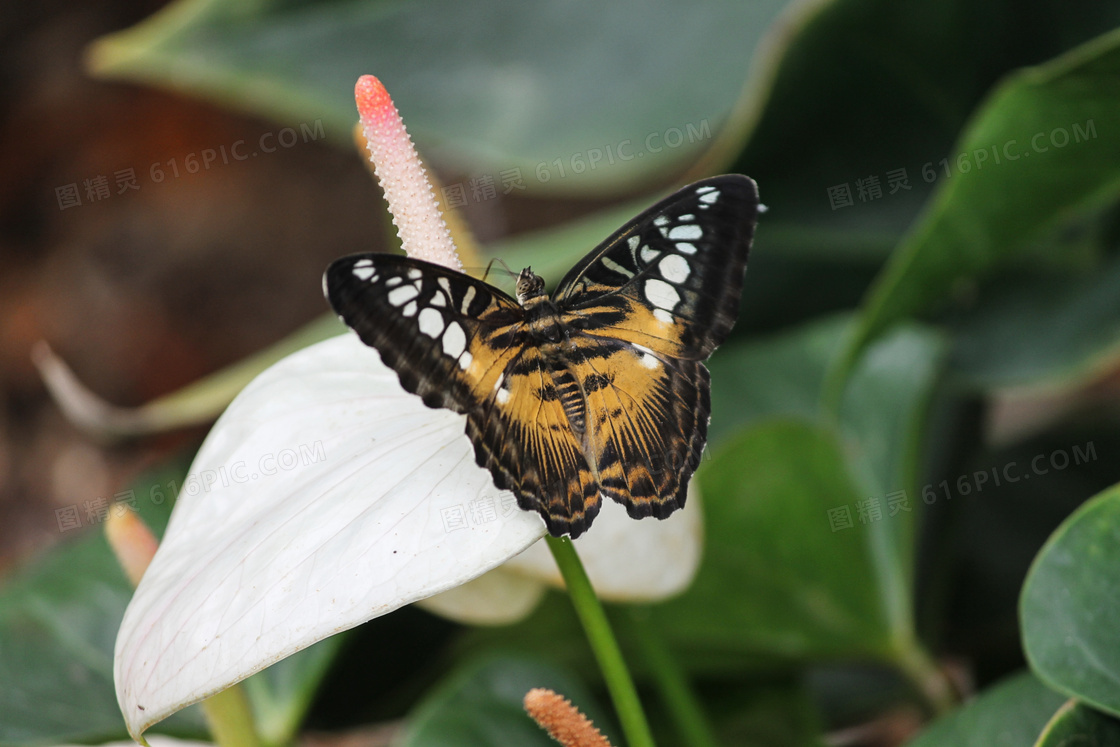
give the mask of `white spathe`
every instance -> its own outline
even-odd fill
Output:
[[[599,597],[610,602],[648,603],[662,600],[685,591],[691,583],[700,565],[703,543],[703,515],[699,491],[694,478],[690,483],[685,507],[664,520],[649,518],[636,521],[628,516],[624,507],[607,499],[592,527],[574,542],[582,563]],[[541,579],[555,586],[563,586],[561,576],[546,543],[536,543],[489,575],[517,573]]]
[[[522,551],[546,533],[540,516],[519,510],[508,492],[497,491],[488,472],[476,466],[461,414],[431,409],[400,387],[395,373],[353,335],[344,335],[301,350],[265,371],[237,397],[211,431],[191,467],[161,545],[127,609],[116,643],[115,676],[118,699],[131,734],[137,738],[146,728],[187,705],[219,691],[321,639],[407,604],[465,583]],[[470,504],[495,506],[492,520],[471,522]]]
[[[213,428],[192,464],[160,547],[128,607],[116,641],[115,672],[118,700],[133,737],[178,710],[225,688],[323,638],[421,599],[429,610],[472,624],[505,624],[529,614],[543,591],[543,583],[559,584],[559,574],[544,543],[530,547],[546,533],[539,515],[520,510],[510,492],[496,490],[488,472],[476,465],[462,415],[429,407],[400,387],[396,374],[381,363],[378,353],[349,334],[311,346],[270,367],[241,392]],[[699,562],[702,534],[698,496],[691,493],[688,507],[666,521],[629,519],[622,508],[610,502],[576,546],[596,588],[604,599],[653,601],[680,592],[690,583]]]
[[[686,507],[664,521],[649,519],[635,521],[627,515],[624,508],[612,502],[605,503],[592,528],[574,542],[581,561],[599,597],[610,602],[649,603],[665,600],[686,590],[697,572],[701,560],[703,541],[703,515],[696,480],[690,483]],[[546,544],[537,542],[509,561],[469,583],[417,603],[427,611],[464,623],[478,625],[503,625],[516,622],[531,613],[547,585],[562,588],[564,584],[559,570]]]

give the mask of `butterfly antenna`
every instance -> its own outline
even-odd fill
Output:
[[[499,264],[505,271],[509,277],[515,277],[517,274],[500,258],[494,258],[488,263],[484,274],[482,280],[485,281],[489,275],[495,263]]]

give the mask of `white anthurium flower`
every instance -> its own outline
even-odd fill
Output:
[[[615,602],[642,603],[660,601],[684,591],[693,580],[701,559],[703,528],[700,495],[695,482],[690,484],[687,504],[668,521],[633,521],[622,507],[612,502],[605,503],[592,530],[575,540],[582,563],[600,598]],[[501,566],[469,583],[418,602],[418,606],[436,614],[469,624],[505,624],[518,621],[532,611],[547,585],[562,588],[563,582],[552,555],[545,544],[536,542]]]
[[[401,387],[396,373],[383,364],[378,353],[349,333],[305,348],[264,371],[236,397],[207,436],[184,482],[166,532],[127,609],[116,641],[115,676],[118,699],[130,733],[138,739],[149,726],[324,638],[421,599],[432,610],[471,623],[507,623],[530,613],[548,583],[557,583],[560,575],[543,545],[530,549],[547,531],[538,513],[520,510],[512,493],[496,489],[489,471],[477,466],[464,415],[429,407]],[[687,508],[666,521],[629,519],[621,507],[606,505],[594,528],[576,543],[593,582],[605,598],[650,601],[682,591],[696,570],[700,551],[700,511],[694,494]],[[414,188],[390,206],[407,249],[418,193]],[[368,140],[379,135],[369,118],[372,78],[362,78],[357,93]],[[400,157],[381,154],[377,175],[385,182],[382,166],[399,165]],[[424,177],[417,161],[404,166]]]

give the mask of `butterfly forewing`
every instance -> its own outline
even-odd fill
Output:
[[[497,289],[469,277],[434,264],[395,255],[365,254],[342,258],[331,265],[324,278],[325,292],[335,312],[366,344],[378,350],[385,364],[396,371],[404,389],[421,396],[427,405],[464,413],[473,411],[494,386],[519,351],[515,346],[486,346],[484,340],[510,334],[524,315],[515,301]]]
[[[701,181],[683,189],[639,215],[594,250],[561,281],[554,296],[572,324],[592,332],[610,334],[676,358],[703,360],[725,339],[737,316],[748,254],[758,210],[757,188],[748,177],[729,175]]]
[[[334,310],[397,372],[404,389],[421,396],[426,404],[464,413],[478,464],[490,470],[497,487],[512,490],[522,508],[539,512],[552,534],[578,536],[590,526],[605,495],[626,506],[630,516],[664,518],[684,504],[687,485],[703,454],[710,414],[709,375],[702,362],[725,339],[736,317],[758,206],[755,183],[743,176],[723,176],[692,184],[639,215],[584,258],[561,282],[551,301],[543,296],[540,279],[526,271],[537,290],[518,296],[524,305],[484,283],[427,262],[389,255],[357,255],[339,260],[328,269],[324,287]]]
[[[575,437],[560,402],[545,395],[551,385],[552,370],[523,333],[523,310],[514,300],[489,285],[436,265],[395,255],[367,254],[342,258],[331,265],[325,277],[326,294],[336,312],[366,344],[377,349],[386,365],[396,371],[404,389],[420,396],[430,407],[442,407],[468,415],[467,433],[473,443],[478,464],[492,472],[496,486],[513,491],[522,509],[540,512],[554,535],[582,533],[599,510],[599,488],[585,457],[582,443]]]

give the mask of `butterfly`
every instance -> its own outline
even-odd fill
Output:
[[[444,267],[404,256],[371,253],[348,256],[333,262],[324,275],[325,296],[338,316],[397,373],[403,389],[420,396],[427,406],[463,413],[478,465],[489,470],[497,487],[512,491],[522,509],[539,512],[551,535],[577,537],[591,525],[605,496],[624,505],[630,517],[666,517],[684,505],[687,486],[702,457],[710,415],[710,377],[703,363],[727,336],[736,320],[759,205],[756,183],[742,175],[726,175],[695,182],[644,211],[599,245],[570,270],[550,296],[542,278],[526,267],[517,278],[515,299],[492,285]]]

